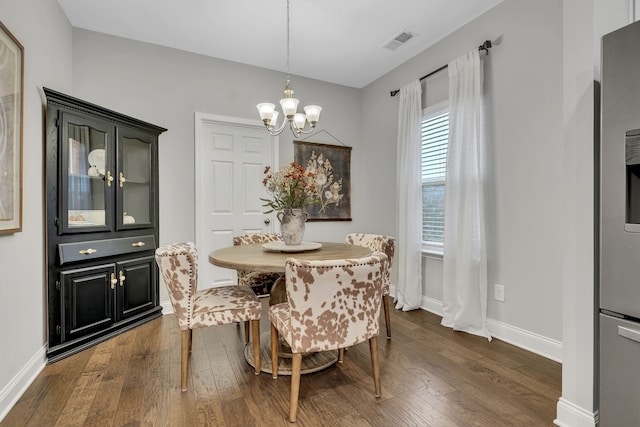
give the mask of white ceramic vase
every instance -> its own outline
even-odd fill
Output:
[[[286,209],[277,213],[277,217],[280,222],[281,229],[281,233],[283,240],[286,245],[299,245],[303,239],[305,229],[305,225],[308,215],[303,209]]]

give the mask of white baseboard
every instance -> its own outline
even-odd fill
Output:
[[[493,319],[488,319],[487,321],[490,333],[493,337],[560,363],[562,363],[562,343],[560,342]],[[428,297],[422,297],[421,309],[431,312],[439,316],[443,316],[442,309],[442,302]],[[173,314],[173,309],[170,300],[160,302],[163,309],[163,314]],[[390,290],[390,295],[395,295],[395,288],[393,285]]]
[[[490,333],[493,337],[560,363],[562,362],[562,342],[551,339],[517,327],[489,318],[487,322]],[[442,302],[434,299],[423,296],[422,301],[421,308],[437,315],[442,316]]]
[[[162,308],[162,314],[164,315],[169,314],[173,314],[174,312],[173,307],[170,301],[171,300],[160,301],[160,305]]]
[[[562,364],[562,353],[563,349],[562,342],[545,337],[526,330],[491,319],[487,319],[487,322],[490,334],[494,337],[511,344],[542,356]]]
[[[0,392],[0,420],[1,422],[4,418],[41,371],[43,370],[46,364],[46,346],[42,346],[27,363],[16,375]]]
[[[586,410],[579,406],[560,397],[557,406],[557,417],[554,421],[554,424],[561,427],[595,427],[598,423],[598,414]]]

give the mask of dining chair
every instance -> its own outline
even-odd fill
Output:
[[[390,271],[393,264],[393,260],[395,249],[395,239],[392,237],[384,235],[360,233],[351,233],[346,236],[345,243],[367,247],[373,251],[379,251],[384,253],[388,256],[389,269],[388,273],[390,277]],[[390,314],[389,307],[390,281],[388,280],[384,283],[383,298],[382,297],[385,319],[385,323],[388,340],[391,338]]]
[[[383,252],[376,252],[369,256],[357,259],[343,259],[323,261],[307,261],[288,258],[285,265],[285,279],[288,301],[269,307],[271,327],[271,353],[273,378],[277,378],[279,336],[290,346],[292,359],[289,422],[296,421],[303,353],[333,350],[338,350],[338,361],[342,364],[345,348],[368,340],[369,344],[376,397],[380,397],[381,392],[377,337],[379,333],[379,316],[384,282],[386,278],[388,258]]]
[[[268,296],[273,284],[281,275],[278,273],[256,272],[241,270],[237,270],[238,285],[245,285],[251,287],[259,297]],[[246,233],[234,237],[233,242],[235,246],[251,244],[255,244],[268,243],[276,241],[282,241],[282,236],[278,233]]]
[[[261,304],[254,292],[248,286],[236,285],[216,287],[198,291],[198,254],[195,246],[191,241],[160,246],[155,252],[155,259],[169,294],[170,299],[181,330],[181,391],[187,391],[187,375],[189,356],[192,346],[192,333],[193,329],[211,326],[251,321],[255,375],[259,374],[261,369],[260,354],[260,333],[259,322],[261,315]],[[248,345],[248,336],[245,341]]]

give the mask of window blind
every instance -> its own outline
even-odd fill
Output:
[[[422,221],[422,241],[442,243],[444,238],[444,203],[447,148],[449,128],[449,111],[441,111],[423,119],[421,131],[422,139]]]

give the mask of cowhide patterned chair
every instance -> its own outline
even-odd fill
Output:
[[[296,422],[302,358],[303,353],[333,350],[339,350],[339,362],[343,362],[344,348],[369,340],[375,391],[375,396],[380,398],[381,392],[377,337],[379,333],[379,316],[384,283],[387,278],[387,256],[381,252],[376,252],[369,256],[359,259],[318,261],[305,261],[288,258],[285,265],[285,279],[288,301],[270,307],[269,314],[271,325],[271,352],[273,378],[277,378],[279,335],[290,345],[292,354],[292,365],[289,422]]]
[[[187,391],[187,375],[189,356],[191,349],[193,329],[226,324],[251,321],[255,371],[256,376],[260,373],[260,333],[259,322],[261,315],[261,304],[257,297],[249,287],[232,285],[207,289],[198,291],[198,255],[196,247],[190,242],[163,245],[155,251],[155,258],[162,277],[167,287],[171,302],[181,330],[181,391]]]
[[[359,233],[351,233],[346,236],[345,243],[367,247],[373,251],[381,251],[387,255],[389,264],[389,274],[392,266],[395,249],[395,239],[392,237],[383,235]],[[383,297],[383,304],[385,319],[387,338],[391,338],[391,332],[389,306],[389,296],[390,292],[389,285],[389,281],[387,281],[384,286]]]
[[[238,284],[251,287],[259,297],[268,296],[274,282],[280,277],[280,273],[254,272],[241,270],[237,270]],[[277,241],[281,241],[283,237],[278,233],[249,233],[236,236],[233,240],[234,246],[253,244],[262,244]]]

